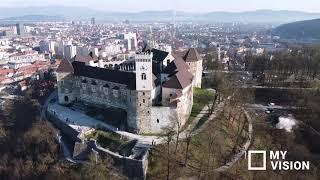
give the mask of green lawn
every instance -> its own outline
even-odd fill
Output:
[[[189,126],[189,125],[194,119],[201,111],[204,107],[210,103],[214,97],[214,93],[206,89],[194,88],[193,97],[193,105],[190,117],[189,118],[185,125],[181,128],[181,132],[182,131],[187,127]]]
[[[205,105],[209,104],[209,103],[214,97],[214,93],[205,89],[195,88],[194,90],[193,101],[193,105],[191,115],[191,117],[196,117],[204,107]]]
[[[97,143],[102,146],[102,147],[110,150],[116,152],[120,150],[120,147],[124,146],[129,140],[126,138],[114,133],[102,131],[97,130],[86,136],[87,139],[93,139],[97,140]]]

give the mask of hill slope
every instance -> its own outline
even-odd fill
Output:
[[[63,21],[64,19],[63,17],[55,16],[38,15],[24,15],[26,16],[12,17],[1,19],[0,18],[0,22],[36,22],[53,21]]]
[[[314,19],[312,20],[300,21],[282,25],[278,27],[275,29],[273,34],[281,37],[281,39],[286,39],[305,40],[320,40],[320,19]]]

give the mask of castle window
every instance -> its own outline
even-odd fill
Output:
[[[143,103],[145,103],[145,99],[143,99]]]
[[[143,92],[143,96],[145,96],[145,92]]]
[[[141,74],[141,79],[144,80],[146,80],[146,74],[144,73]]]
[[[159,119],[157,119],[157,123],[159,123]]]
[[[103,90],[106,95],[109,94],[109,89],[107,88],[103,88]]]
[[[68,102],[69,100],[68,96],[65,96],[64,98],[65,102]]]
[[[119,92],[120,88],[116,86],[113,88],[113,96],[117,98],[118,98],[119,94]]]
[[[96,92],[96,88],[95,87],[91,87],[92,92]]]
[[[87,80],[85,79],[81,81],[83,82],[81,83],[87,83]]]
[[[170,63],[170,59],[167,59],[167,67]]]

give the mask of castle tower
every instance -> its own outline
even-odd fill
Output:
[[[188,50],[183,57],[184,61],[187,63],[190,68],[190,71],[194,77],[193,83],[193,87],[201,88],[202,79],[203,65],[203,61],[201,57],[195,48],[192,48]]]
[[[143,54],[140,54],[135,56],[136,68],[136,92],[137,100],[136,105],[137,121],[138,133],[149,133],[151,128],[151,115],[152,99],[151,94],[153,87],[152,61],[153,54],[151,53],[147,53]]]
[[[147,53],[145,54],[140,54],[135,56],[136,70],[136,90],[139,91],[151,91],[152,89],[152,80],[153,76],[152,71],[152,54]]]
[[[72,103],[75,99],[74,91],[74,82],[73,75],[74,71],[73,67],[69,61],[67,60],[62,60],[57,70],[57,74],[58,90],[58,99],[59,103],[64,105]]]

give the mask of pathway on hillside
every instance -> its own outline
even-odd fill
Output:
[[[57,99],[58,95],[58,90],[56,90],[52,92],[46,100],[43,105],[41,109],[41,119],[43,120],[47,120],[46,116],[46,112],[49,104],[51,100],[52,101],[54,99],[58,100]]]
[[[263,86],[248,85],[244,85],[240,88],[248,89],[246,88],[261,89],[273,89],[288,90],[319,90],[319,88],[311,88],[295,87],[279,87]]]
[[[225,100],[221,102],[221,103],[216,106],[213,112],[208,118],[208,120],[203,123],[205,124],[203,124],[198,128],[196,130],[194,125],[192,128],[192,136],[196,135],[203,131],[205,128],[206,127],[207,127],[210,122],[211,121],[218,117],[219,114],[222,113],[223,110],[225,106],[225,103],[231,99],[231,96],[230,96]],[[204,113],[203,115],[198,121],[205,115]]]

